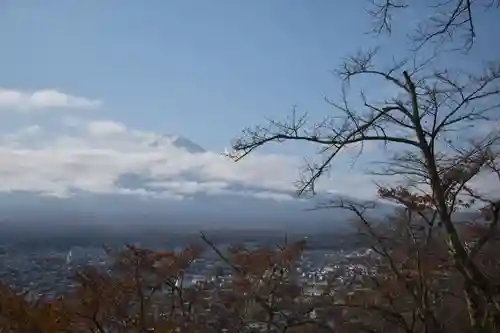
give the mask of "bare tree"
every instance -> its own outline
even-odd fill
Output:
[[[467,50],[471,49],[477,37],[476,23],[480,20],[476,17],[487,10],[500,8],[500,1],[496,0],[449,0],[427,1],[387,0],[371,0],[371,5],[368,11],[370,15],[374,18],[374,31],[377,33],[392,33],[393,17],[398,11],[407,10],[411,10],[420,5],[426,6],[433,12],[418,23],[414,33],[410,36],[417,50],[429,43],[436,45],[443,45],[453,41],[457,37],[461,38],[460,48]]]
[[[271,121],[268,125],[245,129],[242,136],[233,142],[233,158],[237,161],[268,142],[303,141],[319,146],[319,159],[307,163],[302,177],[298,183],[298,193],[314,192],[316,183],[325,175],[340,152],[350,147],[356,147],[363,151],[363,144],[370,142],[383,143],[387,158],[383,163],[384,167],[373,170],[377,175],[399,176],[406,179],[402,186],[380,186],[379,195],[403,205],[426,221],[433,231],[435,225],[442,233],[455,269],[463,278],[470,323],[475,331],[479,331],[488,318],[500,323],[500,307],[497,301],[500,286],[492,281],[475,259],[476,252],[490,240],[497,227],[500,202],[491,192],[487,197],[483,188],[478,188],[477,183],[483,178],[498,174],[500,107],[500,63],[490,63],[480,72],[455,71],[435,67],[435,59],[446,55],[438,52],[422,61],[413,51],[410,57],[387,68],[378,68],[375,63],[377,50],[358,53],[345,61],[338,72],[344,86],[341,102],[327,101],[336,111],[319,123],[309,124],[306,115],[298,115],[294,109],[291,116],[283,121]],[[442,35],[452,36],[453,32],[467,24],[472,42],[475,35],[472,17],[473,4],[478,5],[479,1],[449,1],[438,4],[442,9],[456,3],[455,14],[432,31],[428,29],[422,34],[422,43]],[[461,209],[480,206],[489,214],[488,232],[471,246],[463,240],[457,227],[456,212]],[[376,101],[361,93],[362,108],[353,107],[347,93],[350,83],[358,77],[377,77],[391,85],[395,92],[393,98]],[[382,19],[382,29],[390,29],[388,12],[396,8],[404,8],[406,4],[387,1],[373,14]],[[490,189],[499,188],[493,177],[486,183]]]

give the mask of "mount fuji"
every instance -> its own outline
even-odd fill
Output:
[[[182,136],[174,135],[163,135],[154,139],[148,144],[152,147],[156,148],[160,148],[169,144],[180,149],[184,150],[189,153],[203,153],[208,152],[204,148],[190,140]]]
[[[70,158],[65,158],[62,164],[66,169],[70,159],[72,168],[69,179],[79,186],[69,185],[71,195],[63,196],[41,195],[39,191],[16,189],[0,191],[0,222],[4,225],[11,225],[15,222],[20,227],[28,225],[32,228],[43,230],[52,226],[56,229],[77,226],[88,226],[121,228],[158,226],[191,229],[216,229],[220,228],[241,229],[297,230],[315,232],[329,230],[341,230],[349,227],[346,221],[352,216],[344,210],[311,210],[319,201],[331,197],[324,193],[311,200],[297,199],[293,190],[281,188],[271,190],[272,178],[264,185],[249,181],[242,181],[237,170],[229,169],[232,173],[217,169],[219,165],[213,163],[218,154],[211,153],[196,143],[182,136],[165,135],[145,136],[124,137],[115,133],[106,138],[107,150],[99,146],[93,146],[94,141],[88,140],[82,153],[90,159],[77,168],[73,166],[78,155],[73,152]],[[114,191],[89,191],[84,187],[93,180],[84,174],[80,176],[75,170],[86,170],[96,166],[103,168],[109,164],[119,170],[112,183]],[[121,162],[133,165],[129,169],[116,164]],[[256,179],[260,173],[246,170]],[[228,164],[220,164],[220,168],[234,168]],[[168,191],[175,191],[177,197],[171,195]],[[128,162],[133,157],[138,157],[136,161]],[[110,162],[102,159],[109,156]],[[34,155],[41,152],[32,150]],[[174,173],[171,169],[182,170]],[[126,151],[119,147],[128,147]],[[181,163],[184,168],[177,168]]]

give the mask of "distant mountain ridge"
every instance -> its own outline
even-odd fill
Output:
[[[40,224],[40,228],[46,228],[52,224],[56,226],[105,226],[116,228],[154,227],[159,226],[195,230],[220,228],[229,229],[248,229],[314,232],[347,230],[353,228],[349,221],[354,215],[345,210],[334,209],[308,210],[314,207],[314,201],[278,201],[238,196],[213,196],[199,195],[189,200],[172,201],[159,199],[139,200],[133,196],[111,195],[95,195],[83,194],[69,198],[39,197],[33,193],[0,193],[0,207],[3,225],[15,223],[21,226]],[[376,214],[384,214],[394,208],[382,205]]]

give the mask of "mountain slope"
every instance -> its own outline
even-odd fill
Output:
[[[155,148],[160,148],[163,146],[171,145],[178,148],[185,150],[187,152],[196,154],[199,153],[203,153],[208,152],[204,148],[190,140],[182,136],[174,135],[163,135],[150,142],[149,146]]]

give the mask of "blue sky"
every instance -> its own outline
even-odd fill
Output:
[[[364,1],[346,1],[343,7],[331,1],[308,2],[304,1],[161,1],[102,1],[98,0],[80,1],[3,1],[0,25],[0,39],[3,45],[0,57],[0,86],[32,90],[50,87],[81,96],[101,99],[106,103],[101,113],[137,128],[184,135],[212,149],[221,149],[244,127],[261,121],[266,116],[281,117],[294,105],[315,112],[326,112],[323,96],[334,93],[338,86],[330,71],[336,67],[340,58],[373,39],[363,34],[369,29],[369,22],[364,15]]]
[[[343,58],[361,48],[380,44],[391,47],[384,55],[397,54],[405,50],[404,31],[397,32],[391,40],[377,39],[367,33],[372,25],[364,11],[369,1],[341,1],[257,0],[253,1],[193,0],[171,1],[93,0],[79,1],[57,0],[4,0],[0,5],[0,88],[18,92],[54,91],[96,102],[73,110],[48,112],[55,105],[50,105],[39,112],[2,112],[1,133],[8,133],[18,130],[28,132],[42,126],[54,135],[56,124],[62,120],[73,124],[98,120],[122,124],[130,131],[175,134],[185,136],[210,151],[222,151],[243,128],[263,121],[264,117],[281,118],[294,106],[320,117],[331,111],[322,98],[339,96],[339,84],[331,73]],[[398,22],[413,22],[422,13],[417,10],[400,17]],[[477,47],[478,54],[494,54],[487,39]],[[292,154],[302,152],[288,147],[268,151]]]

